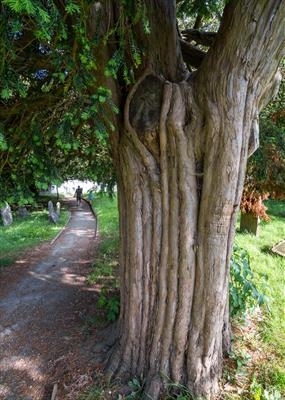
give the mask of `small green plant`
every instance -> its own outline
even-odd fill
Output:
[[[250,266],[249,254],[246,250],[239,247],[240,246],[235,245],[231,261],[229,294],[230,302],[230,313],[232,317],[244,314],[248,308],[266,303],[266,299],[263,293],[259,290],[254,281],[254,276]]]
[[[103,310],[107,321],[112,322],[113,322],[118,318],[120,309],[120,303],[118,294],[110,291],[110,289],[104,286],[101,290],[100,295],[98,301],[98,305],[101,310]]]
[[[282,400],[282,395],[278,389],[274,388],[264,388],[262,384],[256,380],[256,378],[254,375],[252,383],[250,387],[250,393],[252,397],[253,400]]]
[[[256,378],[254,375],[250,388],[250,393],[253,400],[261,400],[262,389],[262,385],[261,384],[257,382]]]
[[[284,396],[285,394],[285,369],[269,359],[268,362],[263,363],[258,370],[258,380],[262,385],[263,388],[269,393],[268,396],[271,396],[273,392],[280,393]]]
[[[238,352],[233,352],[229,354],[229,358],[233,360],[235,362],[236,366],[236,371],[237,373],[241,371],[244,368],[242,367],[246,367],[251,359],[251,356],[248,354],[242,351],[236,351]]]
[[[202,398],[194,398],[192,394],[187,387],[183,386],[184,385],[171,383],[169,384],[168,385],[168,389],[169,393],[167,397],[167,400],[202,400]]]
[[[164,382],[166,390],[166,395],[165,400],[205,400],[205,398],[203,397],[198,397],[193,395],[189,388],[183,385],[184,384],[179,384],[172,381],[168,376],[164,375],[162,375]]]
[[[140,400],[143,392],[143,383],[141,383],[139,379],[135,377],[136,378],[134,378],[128,382],[128,387],[130,388],[131,392],[131,393],[124,397],[121,396],[120,394],[118,400],[123,400],[121,399],[128,400]]]
[[[100,387],[95,386],[90,389],[85,393],[80,396],[78,400],[101,400],[105,399],[104,394],[104,389]]]

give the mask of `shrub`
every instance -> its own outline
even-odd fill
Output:
[[[108,322],[112,322],[116,320],[118,318],[120,310],[120,303],[119,294],[116,292],[111,292],[109,288],[105,287],[104,286],[101,290],[100,295],[98,301],[98,305],[101,310],[104,311],[105,317]]]
[[[242,197],[240,207],[241,212],[245,214],[251,214],[262,219],[266,221],[269,221],[270,219],[266,212],[267,211],[267,207],[263,204],[263,200],[264,200],[268,199],[269,195],[269,193],[261,193],[257,190],[252,187],[248,186],[245,186]]]
[[[247,309],[256,305],[261,305],[265,303],[266,299],[264,295],[257,287],[254,281],[254,276],[250,266],[249,253],[245,250],[236,245],[235,244],[231,261],[229,294],[230,306],[230,311],[231,317],[241,315],[245,313]]]

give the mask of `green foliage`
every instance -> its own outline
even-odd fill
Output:
[[[182,385],[173,383],[169,381],[167,385],[167,388],[168,394],[166,397],[167,400],[203,400],[203,398],[201,397],[195,397],[187,387]]]
[[[218,30],[222,12],[227,1],[228,0],[217,0],[213,1],[203,0],[183,0],[178,2],[177,3],[177,15],[179,19],[180,24],[184,27],[194,26],[196,21],[198,24],[197,29],[200,28],[214,31]]]
[[[106,320],[109,322],[113,322],[118,318],[120,309],[120,304],[119,295],[115,293],[112,293],[108,287],[103,287],[100,292],[99,298],[97,303],[99,308],[104,312]]]
[[[120,303],[118,289],[117,271],[118,267],[118,247],[119,243],[118,234],[118,217],[117,198],[112,199],[106,194],[100,193],[95,195],[95,197],[92,203],[97,215],[100,235],[100,242],[95,261],[92,267],[92,271],[88,277],[88,284],[94,284],[101,285],[99,298],[98,299],[98,308],[103,312],[105,321],[114,322],[118,317],[120,309]]]
[[[282,127],[273,122],[269,119],[262,119],[260,129],[260,146],[250,159],[248,162],[247,171],[246,186],[254,186],[256,190],[262,193],[269,192],[272,198],[281,198],[285,196],[285,176],[284,172],[285,160],[285,123]]]
[[[283,78],[281,82],[278,94],[267,106],[261,113],[260,124],[260,145],[256,152],[249,158],[247,166],[247,171],[245,187],[253,188],[261,194],[269,192],[271,198],[281,199],[285,197],[285,176],[284,172],[285,162],[285,78],[285,60],[284,58],[280,66]]]
[[[118,258],[119,236],[117,198],[112,199],[105,194],[96,194],[93,203],[93,208],[95,209],[98,221],[100,236],[100,242],[95,261],[92,267],[92,270],[88,277],[88,284],[99,283],[106,287],[107,283],[111,288],[117,288],[118,286],[117,278]]]
[[[264,388],[262,384],[257,381],[254,376],[254,378],[250,388],[250,392],[253,399],[254,400],[282,400],[283,397],[279,390],[273,387],[265,388]]]
[[[263,276],[267,278],[267,284],[264,288],[264,292],[268,301],[269,308],[264,310],[265,318],[262,327],[262,334],[263,338],[274,350],[281,357],[285,357],[285,329],[284,306],[284,287],[285,283],[284,266],[284,258],[278,255],[274,254],[271,250],[274,245],[284,239],[285,235],[284,217],[285,201],[275,201],[271,200],[265,202],[268,209],[268,213],[270,217],[270,223],[261,222],[260,227],[260,232],[257,237],[250,234],[242,233],[237,233],[235,241],[238,246],[248,251],[250,255],[250,265],[256,280],[260,287],[259,279],[264,280]]]
[[[112,102],[110,90],[106,88],[106,80],[103,74],[117,78],[122,88],[133,82],[134,71],[142,62],[143,50],[139,44],[134,32],[134,27],[140,24],[147,26],[145,5],[142,1],[133,2],[121,0],[119,5],[120,16],[116,24],[104,33],[102,26],[102,16],[100,10],[94,14],[94,4],[88,0],[77,1],[69,0],[61,4],[53,0],[42,1],[36,0],[2,0],[0,20],[0,97],[1,107],[0,116],[3,123],[0,130],[0,143],[1,159],[0,163],[2,194],[3,200],[16,192],[14,202],[17,202],[20,197],[25,198],[25,192],[34,193],[35,188],[43,188],[51,182],[72,177],[92,179],[102,183],[114,185],[114,171],[107,142],[108,138],[115,130],[115,118],[114,113],[118,113],[118,107]],[[109,42],[115,40],[116,44],[112,47],[110,60],[103,65],[100,56]]]
[[[249,255],[247,251],[235,245],[231,261],[229,294],[230,306],[230,313],[232,317],[235,316],[244,314],[247,310],[247,309],[256,305],[261,305],[265,303],[266,299],[263,293],[256,286],[253,273],[250,267]]]
[[[90,6],[84,0],[80,5],[76,2],[68,1],[63,9],[51,0],[40,2],[33,0],[6,0],[2,2],[1,26],[2,32],[2,59],[0,67],[1,80],[0,92],[3,102],[2,107],[5,118],[1,118],[4,122],[1,128],[0,147],[3,152],[0,163],[2,191],[1,195],[14,197],[14,203],[21,197],[25,198],[25,192],[33,193],[35,187],[44,188],[52,181],[65,178],[67,174],[67,153],[72,161],[77,158],[77,165],[86,148],[92,165],[85,173],[85,179],[97,163],[92,161],[91,153],[96,153],[97,149],[103,145],[102,138],[106,139],[107,131],[110,127],[109,116],[112,111],[106,111],[106,107],[111,107],[110,93],[104,88],[97,84],[95,73],[96,68],[95,49],[95,39],[87,36],[86,27]],[[105,151],[106,166],[101,170],[112,168],[109,153]],[[69,168],[69,173],[78,174],[78,168],[74,169]],[[25,110],[18,119],[19,110]],[[21,73],[17,65],[21,62]],[[93,139],[99,133],[100,139]],[[23,99],[28,96],[23,106]],[[21,57],[17,56],[21,51]]]

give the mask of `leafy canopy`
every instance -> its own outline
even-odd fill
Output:
[[[140,31],[147,35],[150,30],[145,0],[119,0],[115,2],[118,15],[113,22],[111,8],[108,16],[98,12],[94,13],[94,7],[99,7],[100,2],[83,0],[0,0],[1,57],[0,66],[0,149],[1,197],[14,202],[30,200],[32,194],[40,188],[46,188],[50,182],[56,183],[70,177],[90,178],[112,186],[116,180],[109,147],[110,139],[116,132],[118,122],[123,119],[121,107],[129,89],[144,66],[145,50],[136,35]],[[180,29],[190,27],[214,32],[218,29],[225,0],[177,0],[177,13]],[[183,39],[205,52],[209,46],[202,36],[198,39],[185,31]],[[112,99],[112,91],[108,84],[111,77],[121,91],[121,98],[116,99],[116,106]],[[186,64],[191,68],[191,61],[185,59]],[[108,53],[102,50],[108,45]]]

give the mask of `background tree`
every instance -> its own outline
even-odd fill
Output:
[[[241,201],[241,230],[246,229],[253,233],[257,233],[258,223],[259,218],[269,221],[269,217],[266,212],[267,208],[262,201],[270,197],[274,199],[283,199],[285,195],[285,120],[284,115],[285,105],[284,60],[281,67],[282,79],[278,96],[272,101],[268,105],[262,112],[260,116],[260,130],[259,147],[255,153],[250,157],[247,166],[247,170],[243,193]]]
[[[227,2],[218,33],[199,33],[207,7],[212,2],[178,1],[179,13],[192,12],[193,30],[189,30],[182,36],[177,27],[175,0],[107,1],[70,1],[2,0],[2,99],[3,141],[9,161],[15,149],[30,149],[33,126],[39,129],[39,140],[46,141],[49,148],[69,149],[86,137],[88,145],[83,149],[86,155],[95,152],[96,139],[107,132],[117,175],[119,195],[121,249],[120,254],[121,276],[121,309],[118,341],[111,354],[108,366],[109,371],[126,379],[134,375],[145,378],[145,395],[157,400],[162,391],[165,377],[188,386],[196,394],[210,395],[217,392],[222,363],[222,351],[229,343],[228,302],[228,277],[236,213],[240,202],[251,132],[254,139],[250,151],[254,150],[258,132],[257,126],[258,114],[276,87],[274,77],[285,48],[284,27],[285,3],[280,0],[236,0]]]
[[[265,109],[261,114],[260,135],[260,146],[253,156],[249,158],[247,169],[247,177],[246,182],[253,184],[257,190],[261,193],[269,192],[271,197],[281,199],[285,197],[285,114],[285,60],[281,69],[282,75],[282,79],[278,95]]]

